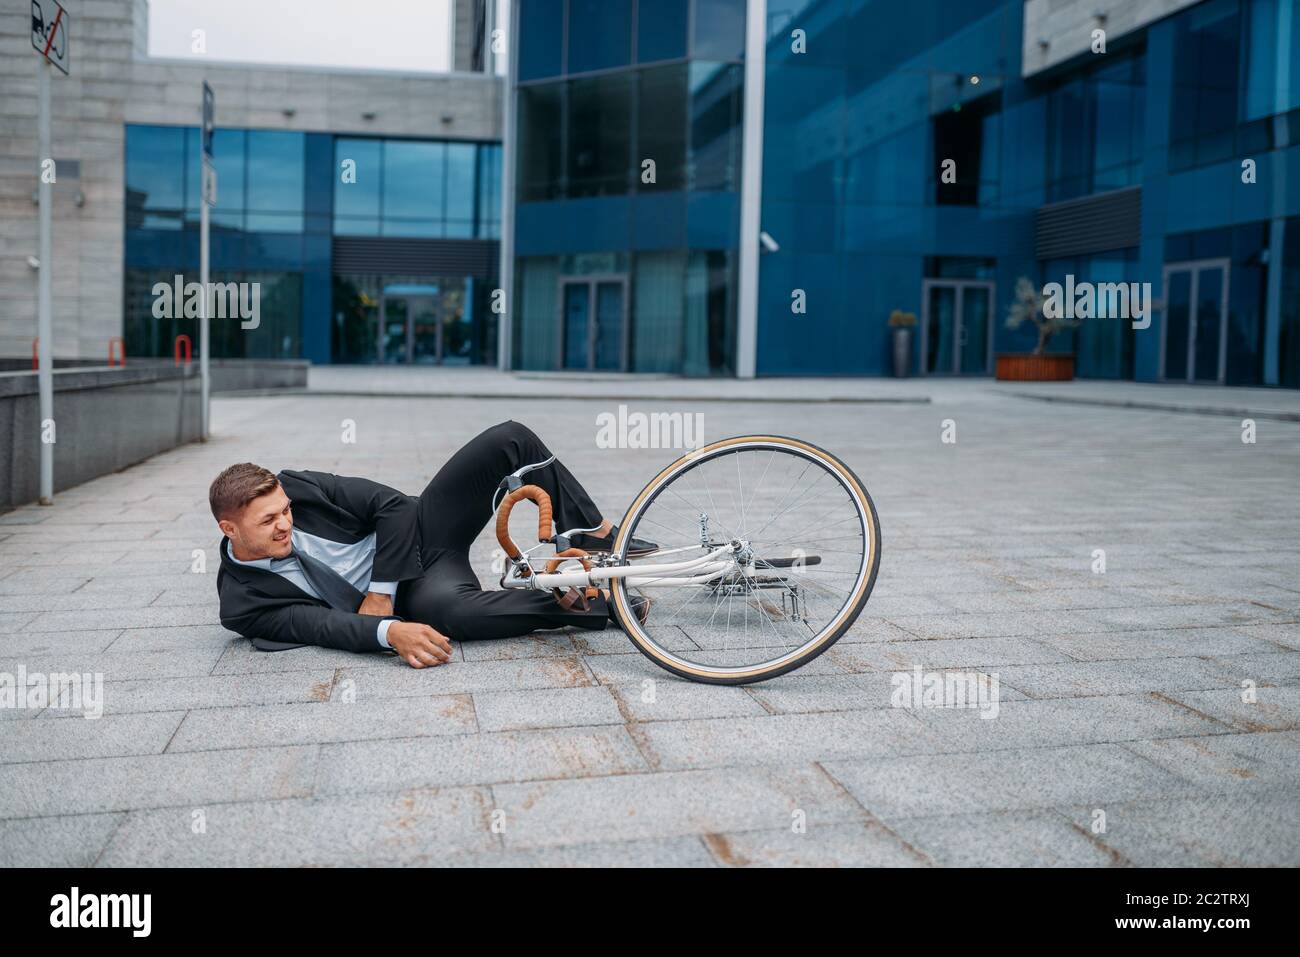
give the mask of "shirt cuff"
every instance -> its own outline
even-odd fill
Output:
[[[368,585],[367,592],[385,594],[390,596],[395,596],[399,583],[395,581],[391,582],[372,582]]]
[[[391,618],[385,618],[378,623],[377,630],[377,638],[380,646],[386,649],[391,649],[391,645],[388,643],[387,634],[390,626],[399,619]]]

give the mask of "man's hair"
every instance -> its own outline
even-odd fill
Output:
[[[274,490],[279,484],[275,475],[266,469],[251,463],[240,463],[228,467],[215,478],[210,487],[209,500],[212,513],[218,521],[232,518],[253,500]]]

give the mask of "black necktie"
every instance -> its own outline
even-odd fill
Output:
[[[332,608],[349,612],[356,612],[363,600],[364,595],[330,567],[295,548],[292,553],[297,559],[307,580],[327,604]]]

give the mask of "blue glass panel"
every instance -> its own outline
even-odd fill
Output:
[[[127,125],[125,137],[126,224],[128,229],[141,227],[179,229],[181,225],[181,211],[185,206],[185,142],[183,128]]]
[[[1187,378],[1188,352],[1190,337],[1190,318],[1191,274],[1188,270],[1169,273],[1165,313],[1163,319],[1165,326],[1165,358],[1164,377],[1170,380],[1182,380]]]
[[[457,238],[469,238],[473,236],[474,228],[476,145],[471,143],[448,143],[447,147],[446,166],[446,226],[444,236]]]
[[[632,171],[630,160],[631,136],[631,85],[629,72],[618,72],[569,82],[568,139],[568,196],[616,195],[628,192]]]
[[[218,202],[210,211],[211,226],[226,226],[237,229],[244,228],[243,211],[246,205],[246,131],[237,129],[218,129],[214,131],[212,161],[218,177]],[[187,128],[185,169],[186,187],[186,222],[198,225],[201,196],[200,132],[198,128]]]
[[[720,64],[697,61],[690,64],[690,152],[688,164],[689,188],[696,190],[739,190],[740,158],[742,139],[742,103],[743,67],[733,64]]]
[[[588,368],[589,332],[589,297],[590,285],[583,283],[573,283],[564,285],[564,333],[565,339],[564,364],[566,368]]]
[[[381,163],[381,141],[370,139],[355,139],[339,138],[335,144],[334,201],[335,231],[350,235],[377,233],[380,205]],[[350,222],[372,223],[373,227],[368,230],[358,225],[353,228],[340,228],[340,224]],[[355,175],[355,182],[344,182],[345,163],[351,180]]]
[[[477,230],[476,234],[478,238],[498,238],[500,227],[501,160],[501,149],[499,145],[485,144],[478,147],[478,180],[477,185],[478,195]]]
[[[623,284],[610,282],[596,284],[595,320],[596,324],[595,368],[615,371],[621,368],[623,347]]]
[[[379,235],[379,217],[355,217],[335,216],[333,223],[333,231],[335,235],[350,236],[374,236]]]
[[[247,208],[251,210],[297,213],[297,229],[301,230],[301,214],[304,203],[304,187],[305,175],[303,134],[295,132],[267,131],[247,131]]]
[[[444,217],[444,191],[446,143],[386,141],[383,150],[382,223],[381,230],[384,235],[411,236],[441,236],[441,222]]]
[[[745,0],[696,0],[695,7],[694,56],[703,59],[730,60],[742,58],[745,44]]]
[[[569,0],[568,64],[567,72],[571,74],[625,65],[630,62],[631,26],[631,0]]]
[[[561,65],[563,22],[563,0],[520,0],[518,17],[520,40],[518,55],[518,77],[522,81],[560,75]]]
[[[644,0],[638,5],[637,32],[637,61],[642,62],[680,58],[686,55],[689,0],[656,0],[652,3]]]
[[[1196,309],[1196,330],[1194,368],[1194,379],[1214,382],[1218,377],[1220,348],[1223,329],[1224,291],[1224,272],[1220,267],[1199,270]]]

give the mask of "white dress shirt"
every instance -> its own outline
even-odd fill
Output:
[[[373,582],[371,578],[376,547],[376,534],[373,533],[353,544],[340,543],[312,535],[294,526],[291,532],[291,538],[295,551],[299,551],[329,567],[362,593],[370,592],[386,594],[394,598],[399,582]],[[283,559],[266,558],[250,561],[239,560],[234,554],[233,548],[227,548],[231,560],[239,564],[272,572],[283,577],[302,591],[317,599],[322,598],[307,579],[294,553]],[[386,635],[395,618],[384,618],[377,626],[377,641],[382,648],[391,648]]]

